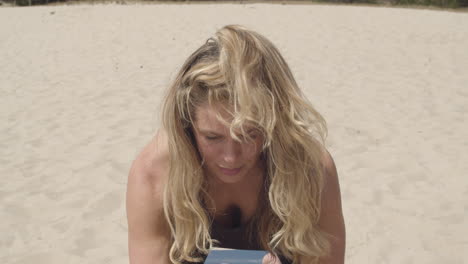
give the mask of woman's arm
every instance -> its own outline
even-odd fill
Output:
[[[331,155],[326,149],[323,161],[325,166],[325,186],[322,194],[321,213],[318,224],[325,232],[334,236],[335,238],[331,240],[331,253],[329,257],[320,259],[320,264],[343,264],[345,260],[346,234],[344,218],[342,212],[341,195],[339,181],[335,164]]]
[[[170,232],[163,213],[162,202],[162,186],[161,175],[158,176],[156,171],[149,172],[146,158],[144,152],[133,162],[128,178],[126,200],[126,206],[128,225],[128,243],[130,264],[170,264],[169,256]]]

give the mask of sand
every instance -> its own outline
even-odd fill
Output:
[[[433,10],[334,5],[289,5],[264,4],[132,5],[95,5],[15,7],[0,7],[0,263],[36,264],[67,263],[128,263],[125,193],[129,165],[159,126],[160,97],[186,57],[223,25],[235,23],[245,25],[265,35],[275,43],[288,62],[298,82],[318,111],[324,115],[329,125],[328,148],[335,160],[340,180],[347,233],[346,264],[373,263],[468,263],[468,48],[468,14]]]

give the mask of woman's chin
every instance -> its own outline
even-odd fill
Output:
[[[240,173],[236,175],[232,175],[218,174],[217,173],[216,178],[220,181],[224,183],[232,184],[233,183],[237,183],[241,181],[242,179],[242,174]]]
[[[243,168],[242,168],[238,170],[224,170],[220,168],[214,175],[220,181],[227,184],[231,184],[240,182],[243,178],[244,173]]]

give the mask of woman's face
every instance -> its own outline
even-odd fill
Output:
[[[217,105],[211,106],[206,104],[197,108],[196,113],[196,120],[194,123],[194,134],[200,154],[204,160],[204,168],[209,177],[215,177],[225,183],[238,183],[248,181],[249,178],[257,176],[252,174],[259,173],[261,149],[263,141],[263,137],[261,133],[252,126],[244,126],[244,131],[250,135],[252,140],[243,139],[239,131],[236,135],[243,141],[239,142],[230,136],[229,128],[216,118],[217,112],[222,116],[224,120],[231,121],[230,114]]]

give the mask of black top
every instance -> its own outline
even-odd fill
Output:
[[[230,228],[224,227],[217,222],[213,221],[210,232],[212,238],[217,240],[221,243],[217,247],[234,249],[251,250],[265,250],[257,243],[251,243],[248,239],[247,228],[248,223],[234,227]],[[279,255],[280,260],[282,264],[292,264],[292,262],[283,256]],[[187,264],[200,264],[202,263],[184,262]],[[207,256],[204,255],[203,257],[205,260]]]

